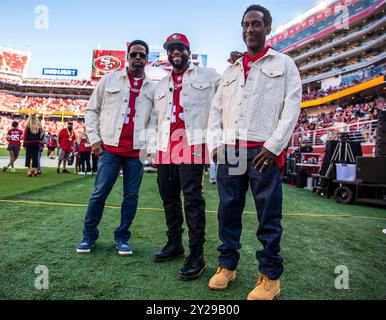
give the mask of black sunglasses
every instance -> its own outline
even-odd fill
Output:
[[[145,59],[147,56],[148,55],[142,52],[130,52],[129,54],[130,58],[135,58],[139,55],[141,59]]]
[[[171,45],[167,48],[167,52],[169,53],[173,53],[176,50],[180,52],[182,52],[188,49],[187,48],[187,47],[181,44],[179,45]]]

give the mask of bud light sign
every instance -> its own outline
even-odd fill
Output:
[[[72,77],[76,77],[78,74],[78,70],[76,69],[68,69],[50,68],[43,68],[43,72],[42,74],[46,76],[61,76]]]

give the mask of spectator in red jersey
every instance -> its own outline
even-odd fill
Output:
[[[70,155],[73,151],[74,142],[76,141],[76,137],[75,133],[73,129],[73,122],[71,121],[67,123],[67,128],[62,129],[59,133],[58,136],[58,142],[60,150],[59,155],[58,162],[57,173],[60,173],[60,169],[62,162],[63,164],[63,168],[62,173],[69,173],[69,172],[66,167],[67,163],[69,160]]]
[[[83,175],[87,174],[90,175],[92,174],[91,169],[90,156],[91,158],[91,146],[87,135],[84,131],[79,137],[78,141],[79,147],[79,151],[81,162],[81,169],[79,173],[79,174]]]
[[[30,115],[28,119],[24,133],[23,142],[24,140],[24,146],[26,149],[26,158],[25,165],[28,169],[28,176],[30,177],[38,175],[38,159],[40,147],[42,143],[43,135],[43,131],[41,127],[40,123],[36,115]]]
[[[23,137],[23,132],[19,129],[18,128],[18,123],[19,122],[15,121],[12,124],[12,129],[8,131],[7,136],[8,145],[7,150],[9,151],[10,161],[8,165],[3,167],[3,172],[5,172],[10,166],[12,172],[15,172],[14,164],[17,159],[19,155],[21,143],[22,135]]]
[[[50,159],[54,159],[55,157],[55,150],[57,147],[57,137],[54,133],[53,135],[50,135],[50,136],[47,148],[48,148],[48,156]]]

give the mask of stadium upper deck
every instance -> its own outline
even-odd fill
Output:
[[[311,9],[277,29],[269,40],[269,44],[279,51],[287,54],[294,58],[299,68],[304,86],[304,101],[316,99],[346,88],[354,86],[385,74],[385,37],[384,28],[386,20],[385,11],[386,0],[330,0],[322,1]],[[376,85],[383,84],[384,79],[380,79]]]

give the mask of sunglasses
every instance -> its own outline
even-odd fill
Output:
[[[177,50],[178,51],[182,53],[183,52],[188,49],[187,48],[187,47],[183,45],[172,45],[168,47],[167,50],[168,53],[172,53]]]
[[[147,56],[148,55],[142,52],[130,52],[129,54],[130,58],[136,58],[139,54],[139,56],[141,59],[145,59]]]

